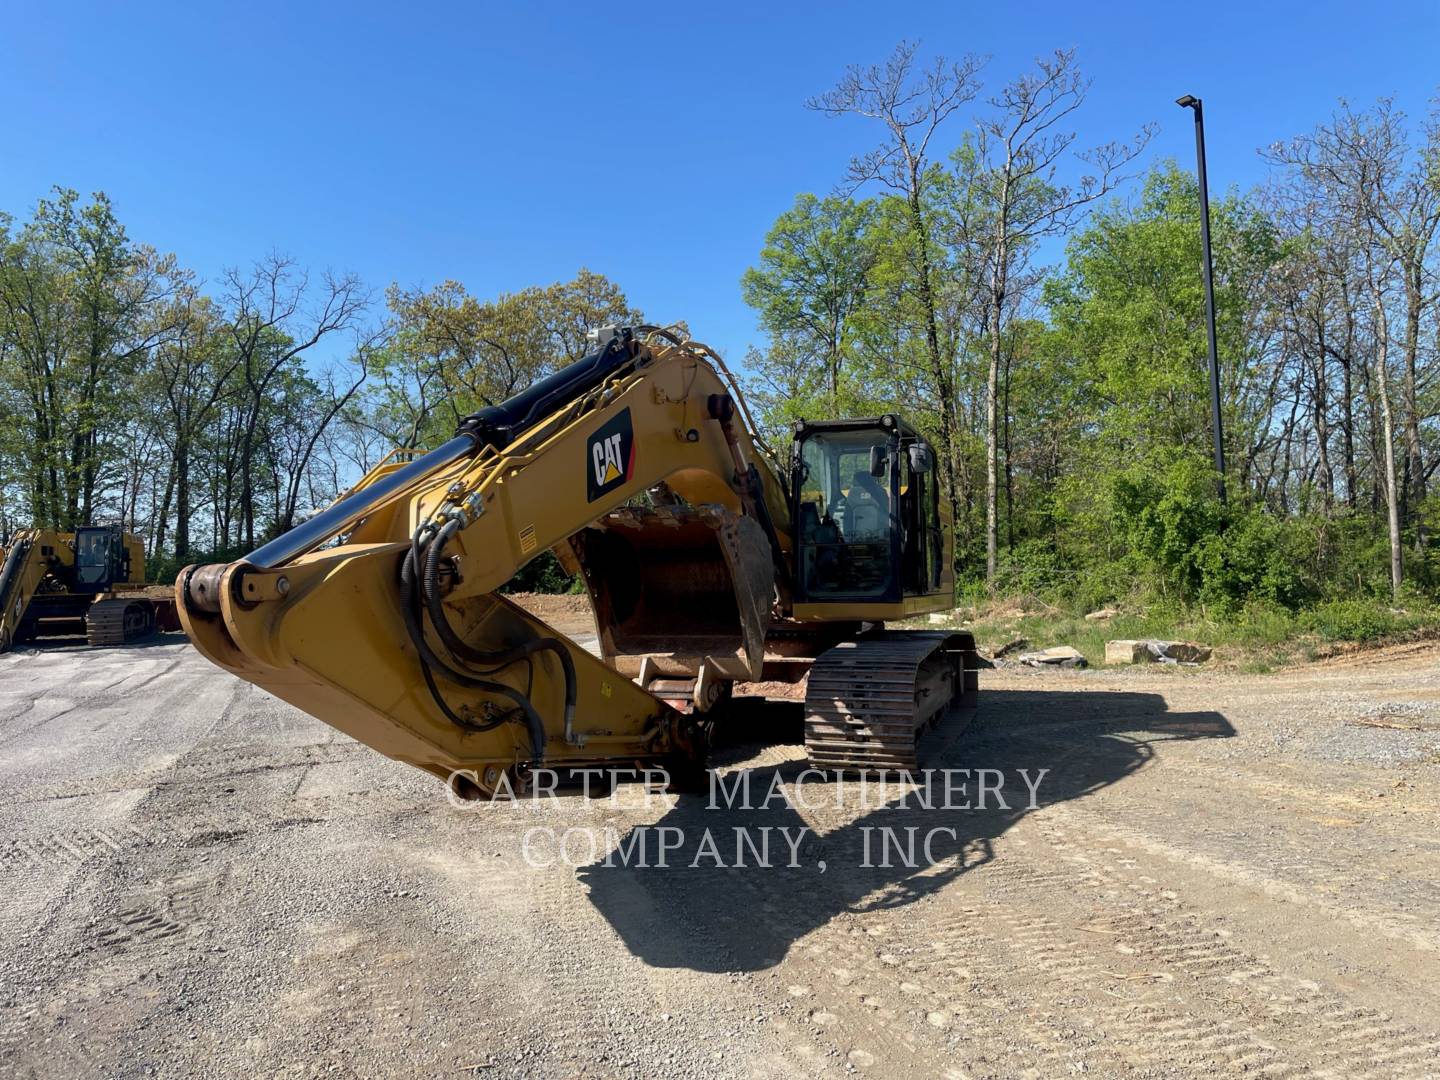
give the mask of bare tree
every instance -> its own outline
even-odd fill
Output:
[[[1070,154],[1077,134],[1062,127],[1084,102],[1089,86],[1076,65],[1073,49],[1037,60],[1037,71],[1018,77],[988,102],[993,112],[977,121],[978,137],[955,153],[958,180],[953,197],[955,232],[952,241],[963,257],[975,261],[976,278],[983,283],[989,353],[986,416],[986,516],[987,578],[993,580],[997,569],[999,421],[1000,381],[1005,350],[1006,311],[1019,309],[1011,288],[1024,282],[1023,274],[1036,241],[1072,230],[1090,206],[1126,179],[1125,169],[1147,145],[1153,130],[1145,126],[1130,143],[1111,142],[1086,151]],[[1059,179],[1060,164],[1069,155],[1089,171],[1073,184]]]
[[[282,499],[277,507],[277,531],[287,531],[295,524],[300,507],[299,502],[307,484],[313,480],[311,465],[317,446],[332,424],[360,390],[366,379],[369,368],[368,358],[383,338],[384,331],[376,330],[358,344],[354,358],[355,368],[353,379],[338,380],[334,369],[325,374],[324,398],[311,403],[313,411],[307,430],[295,438]],[[339,492],[330,492],[331,498]]]
[[[267,394],[279,372],[333,334],[354,327],[371,298],[356,276],[324,274],[319,302],[311,304],[309,275],[287,257],[272,253],[245,271],[230,269],[224,273],[224,300],[230,311],[230,330],[246,392],[247,406],[243,413],[239,444],[241,532],[246,545],[255,545],[255,461],[256,437]]]
[[[1323,190],[1340,224],[1361,234],[1367,247],[1380,249],[1365,253],[1368,280],[1374,282],[1379,265],[1388,268],[1382,277],[1398,277],[1403,308],[1401,403],[1405,458],[1398,499],[1400,521],[1416,523],[1416,547],[1423,552],[1427,532],[1419,517],[1429,475],[1423,452],[1420,362],[1422,322],[1440,297],[1431,261],[1440,220],[1440,126],[1433,117],[1425,129],[1426,139],[1418,154],[1410,152],[1404,116],[1389,99],[1382,99],[1373,109],[1359,113],[1343,100],[1329,123],[1320,125],[1310,134],[1270,149],[1270,159],[1297,167],[1303,177]],[[1377,387],[1386,392],[1387,373],[1377,370]],[[1389,333],[1387,313],[1384,350],[1388,356]]]
[[[961,107],[975,98],[979,89],[978,74],[989,58],[968,56],[953,64],[938,56],[927,68],[917,64],[918,42],[901,42],[883,65],[850,66],[833,89],[806,102],[809,107],[833,117],[856,115],[879,121],[886,130],[881,144],[851,160],[847,177],[847,194],[873,181],[901,194],[908,204],[927,359],[940,401],[940,431],[952,516],[959,519],[955,480],[956,452],[954,425],[950,405],[955,393],[949,358],[942,353],[935,283],[935,260],[927,217],[928,168],[931,145],[940,127]]]

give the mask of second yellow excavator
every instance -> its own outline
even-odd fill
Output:
[[[978,659],[969,633],[886,629],[883,623],[948,608],[954,603],[948,523],[930,445],[897,415],[799,423],[787,473],[759,437],[727,368],[712,350],[656,326],[592,331],[593,352],[511,399],[468,416],[452,439],[430,453],[388,459],[329,509],[235,563],[187,567],[175,586],[185,630],[207,658],[389,756],[432,772],[468,798],[525,785],[533,769],[662,764],[677,775],[702,765],[712,729],[736,683],[805,680],[805,744],[816,767],[850,770],[914,769],[920,733],[975,705]],[[562,635],[497,592],[520,568],[547,548],[584,580],[595,610],[600,656]]]

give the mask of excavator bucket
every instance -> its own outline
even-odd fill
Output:
[[[775,589],[774,570],[763,528],[752,518],[740,516],[722,507],[708,505],[699,507],[624,508],[612,512],[573,538],[572,545],[595,603],[603,658],[618,670],[661,692],[680,688],[666,684],[721,676],[725,680],[759,679]]]

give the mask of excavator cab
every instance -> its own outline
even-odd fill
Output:
[[[78,593],[101,593],[109,591],[114,583],[129,581],[128,555],[122,532],[119,528],[103,526],[79,527],[74,537],[75,570],[72,591]]]
[[[791,491],[796,537],[794,598],[798,615],[823,613],[809,610],[824,605],[824,618],[844,617],[838,606],[864,606],[853,613],[858,617],[904,618],[917,598],[933,596],[949,588],[934,455],[926,441],[897,415],[888,414],[875,418],[797,423]]]

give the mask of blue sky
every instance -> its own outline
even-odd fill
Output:
[[[696,334],[738,360],[757,333],[737,287],[771,223],[799,191],[827,192],[877,133],[864,120],[829,120],[802,107],[806,97],[830,87],[847,63],[880,61],[901,37],[919,38],[926,53],[991,53],[986,84],[998,86],[1056,47],[1075,47],[1094,88],[1075,125],[1083,143],[1127,137],[1148,120],[1160,125],[1149,155],[1193,163],[1193,125],[1172,100],[1187,91],[1205,99],[1212,189],[1250,185],[1265,175],[1255,148],[1308,129],[1343,96],[1364,104],[1390,93],[1417,119],[1440,83],[1440,4],[1224,3],[1211,4],[981,3],[384,5],[368,4],[97,5],[0,0],[0,95],[7,119],[0,149],[0,208],[22,217],[52,184],[109,192],[133,237],[174,252],[204,276],[277,248],[313,267],[355,270],[378,289],[456,279],[481,296],[570,277],[582,264],[616,279],[652,319],[687,319]],[[969,112],[954,118],[945,147],[958,141]]]

